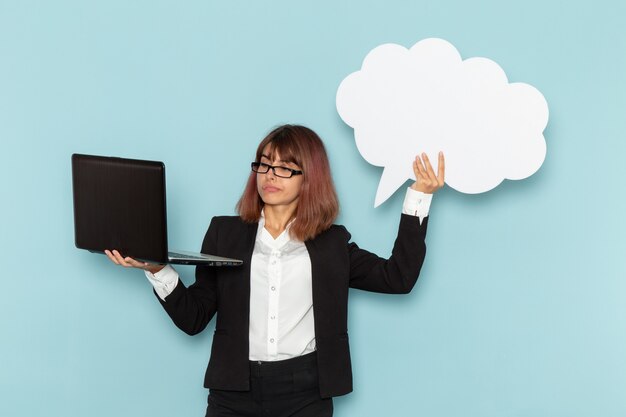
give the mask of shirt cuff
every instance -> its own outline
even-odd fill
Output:
[[[424,218],[428,216],[433,194],[428,194],[415,190],[408,186],[403,205],[402,213],[405,214],[419,217],[420,225]]]
[[[175,269],[169,265],[166,265],[163,269],[158,272],[153,274],[145,270],[145,274],[160,299],[164,301],[167,296],[173,292],[179,280],[179,276]]]

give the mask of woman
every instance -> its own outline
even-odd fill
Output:
[[[244,266],[235,268],[196,267],[196,282],[187,289],[172,267],[145,263],[123,256],[116,251],[106,253],[115,264],[144,269],[163,307],[180,329],[191,335],[201,332],[217,312],[217,318],[210,359],[203,384],[210,389],[206,416],[276,416],[313,417],[332,416],[332,397],[347,394],[353,389],[347,328],[348,287],[386,293],[409,293],[416,282],[425,254],[425,238],[431,194],[444,185],[444,155],[439,153],[439,167],[436,175],[425,153],[414,159],[413,168],[417,180],[407,191],[397,238],[390,259],[385,260],[350,243],[350,235],[343,226],[332,225],[338,213],[338,203],[324,146],[317,134],[304,126],[284,125],[275,129],[259,144],[246,187],[237,206],[239,216],[213,218],[203,242],[202,252],[244,260]]]

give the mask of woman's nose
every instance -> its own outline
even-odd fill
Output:
[[[275,180],[276,178],[276,176],[273,168],[270,168],[266,174],[265,174],[268,180]]]

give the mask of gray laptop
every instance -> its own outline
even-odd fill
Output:
[[[87,155],[72,154],[72,165],[75,238],[76,247],[98,253],[103,253],[105,249],[117,249],[122,255],[145,261],[160,263],[223,266],[234,266],[243,264],[240,260],[206,254],[183,251],[168,251],[165,179],[165,168],[162,162]]]

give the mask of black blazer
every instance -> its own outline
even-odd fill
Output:
[[[305,243],[310,257],[312,269],[312,292],[320,393],[323,398],[346,394],[352,391],[352,376],[347,327],[348,287],[383,293],[409,293],[418,277],[425,255],[425,240],[428,218],[420,225],[418,217],[402,214],[398,234],[389,260],[385,260],[349,242],[350,235],[344,227],[336,225]],[[180,281],[165,301],[159,300],[175,324],[182,330],[191,335],[201,332],[217,312],[217,319],[210,359],[203,384],[207,388],[240,391],[249,391],[249,329],[250,265],[258,224],[245,223],[238,217],[214,217],[202,244],[202,252],[227,257],[243,259],[244,263],[242,267],[196,267],[196,283],[186,288]]]

